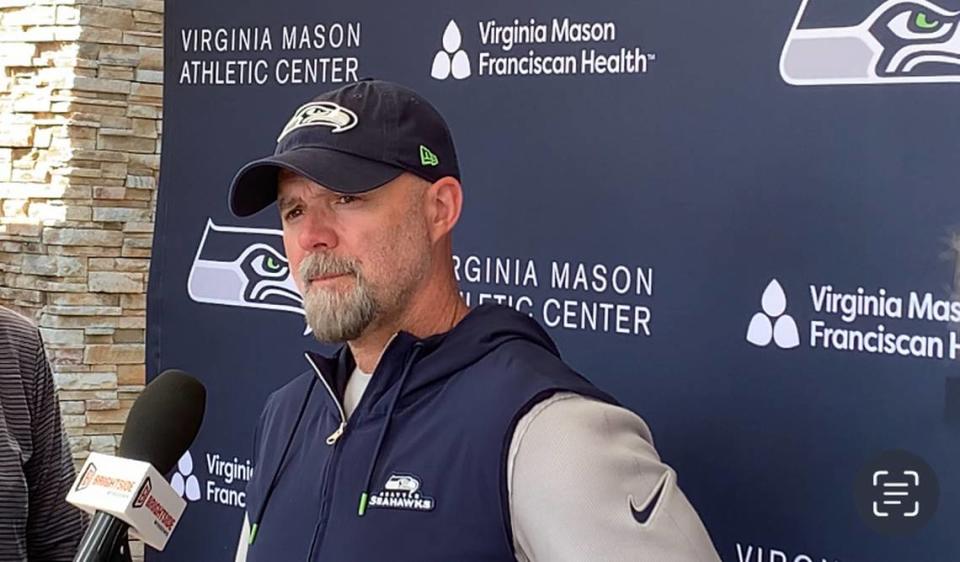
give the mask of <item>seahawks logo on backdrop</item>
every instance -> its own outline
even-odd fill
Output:
[[[290,312],[304,316],[301,296],[295,285],[291,271],[282,249],[282,231],[273,229],[219,226],[208,220],[188,277],[187,288],[190,298],[196,302],[211,304]]]
[[[358,124],[358,116],[351,110],[332,102],[310,102],[300,107],[288,122],[278,137],[277,142],[279,142],[292,131],[307,126],[325,126],[330,127],[332,133],[340,133],[351,129]]]
[[[781,76],[789,84],[804,85],[960,82],[960,13],[948,10],[929,0],[886,0],[868,12],[869,7],[853,21],[836,22],[837,25],[824,26],[821,22],[835,20],[831,15],[842,7],[848,10],[858,4],[835,3],[824,0],[803,0],[783,49],[780,61]]]

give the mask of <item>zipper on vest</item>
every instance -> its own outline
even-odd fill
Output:
[[[326,444],[332,446],[336,443],[346,430],[347,420],[343,407],[330,386],[326,379],[309,354],[304,354],[307,360],[324,386],[333,401],[337,407],[340,418],[340,425],[335,431],[326,438]]]
[[[340,402],[320,370],[313,361],[309,354],[304,354],[331,397],[337,406],[340,416],[341,422],[338,428],[326,438],[326,444],[333,447],[336,443],[345,432],[347,424],[347,417],[343,408]],[[398,334],[394,333],[385,345],[376,364],[379,364],[384,354],[393,342]],[[360,404],[356,405],[359,409]],[[365,391],[364,395],[368,394]]]
[[[345,430],[346,426],[346,422],[341,422],[341,423],[337,430],[326,438],[327,445],[333,446],[337,441],[343,434]]]
[[[335,439],[331,454],[324,468],[320,509],[317,521],[315,525],[306,562],[312,562],[318,549],[322,543],[322,538],[329,523],[329,514],[333,500],[332,496],[336,471],[339,461],[339,455],[342,448],[335,445]]]
[[[339,455],[342,448],[336,446],[338,442],[343,436],[347,427],[347,418],[343,407],[320,370],[309,355],[305,354],[307,359],[327,390],[332,399],[337,406],[341,422],[339,427],[330,435],[326,439],[327,444],[333,448],[324,471],[322,489],[320,512],[314,531],[306,561],[311,562],[320,547],[329,524],[330,511],[332,503],[332,491],[335,478],[336,468],[339,463]],[[395,339],[397,334],[393,335],[381,353],[381,359]],[[366,391],[361,401],[357,406],[358,410],[364,400],[371,400]]]
[[[305,354],[308,361],[337,407],[340,418],[340,423],[338,428],[326,438],[326,443],[333,448],[324,469],[323,476],[320,512],[314,530],[307,559],[309,561],[313,559],[315,552],[319,545],[318,537],[327,524],[329,506],[331,501],[331,483],[338,461],[340,447],[335,446],[345,432],[347,424],[345,412],[341,403],[338,399],[321,371],[314,362],[309,354]]]

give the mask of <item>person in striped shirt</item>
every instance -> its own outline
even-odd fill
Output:
[[[0,561],[72,561],[84,530],[85,518],[81,511],[66,503],[65,498],[75,476],[75,470],[64,431],[51,372],[37,328],[27,318],[0,306]]]

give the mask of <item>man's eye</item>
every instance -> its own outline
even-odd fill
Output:
[[[353,203],[359,199],[357,197],[349,195],[340,195],[336,200],[336,204],[343,205]]]
[[[300,208],[293,208],[286,212],[284,216],[284,219],[289,221],[299,216],[303,213]]]

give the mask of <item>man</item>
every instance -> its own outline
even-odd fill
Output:
[[[63,432],[60,413],[51,373],[38,331],[27,319],[0,306],[0,561],[72,561],[84,530],[84,517],[81,511],[66,503],[65,498],[74,479],[75,472],[66,438]]]
[[[462,194],[454,145],[443,118],[426,100],[408,89],[383,81],[362,81],[319,96],[297,110],[281,133],[274,156],[248,163],[237,175],[231,189],[231,209],[239,216],[251,215],[277,200],[287,257],[302,295],[308,324],[319,341],[346,343],[332,358],[306,353],[310,369],[269,397],[255,436],[255,473],[247,488],[247,515],[236,560],[431,561],[531,560],[542,561],[626,560],[712,562],[719,559],[695,511],[677,487],[675,473],[659,460],[645,423],[563,364],[552,340],[533,319],[507,308],[487,305],[470,310],[460,296],[453,270],[451,233],[461,213]]]

